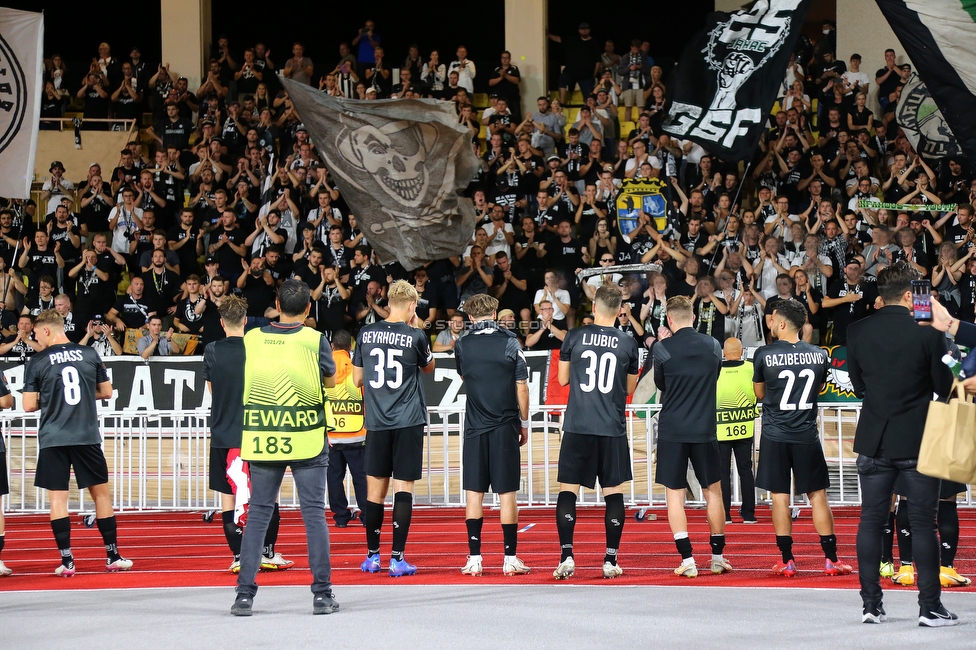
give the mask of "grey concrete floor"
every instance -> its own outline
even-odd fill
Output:
[[[6,650],[22,649],[121,648],[128,650],[167,648],[245,649],[264,648],[540,648],[601,650],[605,648],[746,648],[750,650],[805,648],[976,648],[976,594],[944,593],[944,603],[961,618],[960,626],[938,629],[918,628],[916,592],[888,593],[885,604],[890,620],[880,625],[861,625],[858,592],[850,590],[766,589],[694,587],[496,586],[387,586],[339,587],[335,593],[342,610],[329,616],[311,616],[311,592],[300,587],[266,587],[258,593],[252,618],[235,618],[228,613],[235,594],[228,588],[13,592],[0,593],[0,646]]]

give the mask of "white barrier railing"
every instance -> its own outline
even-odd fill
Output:
[[[207,410],[185,411],[117,411],[98,414],[114,503],[117,510],[205,510],[219,507],[219,497],[209,490],[209,435]],[[425,451],[425,476],[415,485],[415,504],[432,506],[462,506],[466,502],[462,486],[463,408],[431,408]],[[541,406],[532,413],[528,442],[522,449],[522,481],[517,499],[524,507],[554,505],[558,491],[556,474],[564,406]],[[46,491],[33,486],[37,452],[37,414],[9,412],[0,415],[0,428],[7,451],[10,494],[3,499],[4,511],[44,512],[48,506]],[[831,475],[830,502],[837,505],[859,505],[855,455],[852,450],[855,427],[860,410],[860,404],[820,404],[819,409],[820,434]],[[664,488],[654,482],[654,458],[658,405],[628,406],[627,427],[634,478],[624,496],[629,506],[665,506]],[[281,493],[282,505],[297,505],[297,497],[290,475],[286,474]],[[73,511],[91,508],[87,496],[72,488],[69,494],[69,506]],[[592,504],[602,501],[598,492],[582,489],[580,504]],[[739,503],[741,491],[736,473],[732,470],[733,502]],[[695,500],[702,496],[689,471]],[[354,502],[350,479],[347,475],[347,493]],[[965,504],[971,506],[971,495],[967,489]],[[756,441],[760,438],[761,423],[757,422]],[[758,493],[759,502],[769,495]]]

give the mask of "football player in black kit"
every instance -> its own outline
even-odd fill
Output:
[[[422,477],[424,443],[427,412],[421,375],[433,372],[435,364],[428,339],[416,314],[417,290],[406,281],[398,280],[391,285],[387,294],[390,314],[386,319],[364,327],[359,334],[353,360],[354,385],[364,388],[366,430],[365,468],[367,476],[367,500],[362,509],[367,543],[367,557],[360,567],[365,572],[374,573],[380,571],[380,536],[384,515],[384,503],[392,476],[394,490],[392,551],[389,568],[390,578],[416,574],[417,567],[406,562],[404,552],[412,514],[412,494],[414,483]]]
[[[236,575],[240,572],[240,559],[243,530],[235,520],[236,494],[228,479],[227,472],[233,459],[240,456],[244,417],[244,379],[245,351],[243,339],[247,313],[247,301],[237,296],[232,295],[224,298],[219,307],[220,323],[227,336],[205,347],[203,376],[212,395],[210,424],[211,438],[209,487],[221,495],[221,516],[225,537],[234,558],[229,570]],[[280,509],[276,502],[265,538],[260,568],[265,571],[286,570],[295,564],[275,551],[280,524]],[[242,462],[244,471],[248,464]],[[192,282],[188,277],[187,286]]]
[[[518,511],[515,498],[521,479],[521,458],[519,448],[528,441],[528,410],[529,406],[528,373],[524,356],[515,333],[499,327],[496,321],[498,300],[485,294],[476,294],[466,300],[464,310],[473,322],[469,335],[457,340],[454,349],[458,373],[465,382],[467,398],[464,421],[463,467],[466,496],[466,524],[470,554],[461,573],[474,576],[482,575],[481,534],[483,522],[483,498],[489,487],[499,496],[504,548],[503,574],[508,575],[526,574],[530,570],[517,556]]]
[[[558,375],[559,384],[571,386],[559,455],[557,480],[561,483],[556,510],[556,522],[561,548],[561,560],[553,574],[556,579],[566,579],[574,575],[573,537],[576,519],[576,500],[581,485],[594,490],[598,478],[605,499],[606,552],[602,569],[604,578],[616,578],[624,572],[616,561],[625,515],[622,485],[633,479],[625,418],[626,397],[634,393],[639,375],[639,356],[637,344],[632,337],[614,328],[622,301],[622,293],[616,285],[606,284],[597,289],[594,301],[594,323],[568,331],[561,348]]]
[[[777,545],[782,555],[782,561],[773,567],[774,574],[792,577],[798,573],[792,549],[793,542],[790,497],[795,482],[795,492],[807,494],[811,505],[813,519],[825,557],[825,574],[831,576],[851,574],[852,566],[838,561],[833,519],[826,492],[829,485],[829,477],[818,428],[818,396],[825,383],[829,368],[829,357],[823,349],[800,340],[800,333],[807,319],[806,308],[796,300],[783,300],[776,304],[772,317],[771,334],[777,341],[759,349],[754,356],[754,387],[756,396],[763,403],[761,439],[756,485],[771,492],[772,498],[772,516]]]
[[[35,325],[35,334],[43,349],[32,357],[26,369],[22,396],[24,412],[36,412],[43,406],[38,429],[38,453],[35,486],[49,490],[51,506],[51,525],[61,556],[61,563],[54,572],[58,577],[72,577],[76,572],[70,546],[70,522],[68,514],[68,484],[72,466],[79,489],[88,489],[95,504],[97,527],[103,539],[107,555],[106,570],[110,572],[124,571],[132,568],[133,562],[122,557],[117,549],[117,529],[108,482],[107,464],[102,450],[95,401],[111,398],[113,391],[107,372],[96,350],[69,342],[63,330],[64,319],[54,308],[39,313]]]
[[[691,300],[684,296],[674,296],[667,301],[667,320],[672,336],[658,342],[652,347],[654,381],[662,396],[662,408],[659,418],[655,481],[665,486],[669,522],[682,562],[674,571],[675,575],[690,578],[696,578],[698,573],[689,536],[684,501],[687,488],[687,468],[690,461],[706,501],[712,554],[710,571],[715,575],[731,571],[731,566],[723,555],[725,544],[725,512],[721,489],[721,458],[716,435],[715,408],[717,384],[721,369],[722,351],[717,340],[694,330],[694,314]]]

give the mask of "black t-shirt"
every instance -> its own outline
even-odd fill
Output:
[[[468,335],[457,340],[454,351],[458,373],[464,380],[467,397],[464,422],[464,436],[470,438],[492,431],[507,423],[512,423],[520,419],[515,381],[528,380],[527,366],[518,341],[514,333],[499,328],[495,322],[488,320],[475,323]]]
[[[622,437],[627,435],[625,413],[628,375],[637,375],[639,371],[639,352],[635,338],[614,328],[592,324],[568,331],[560,350],[560,362],[566,361],[570,363],[570,391],[563,429],[567,432],[600,436]]]
[[[203,327],[202,342],[205,347],[216,341],[226,339],[226,334],[220,322],[220,317],[217,304],[210,300],[208,300],[203,316]]]
[[[126,328],[142,328],[147,322],[150,314],[154,311],[150,305],[150,303],[145,296],[139,299],[135,299],[130,295],[126,295],[115,302],[113,308],[117,313],[120,320],[125,324]]]
[[[354,367],[362,368],[364,373],[365,427],[372,432],[420,426],[427,424],[427,411],[421,370],[433,361],[429,340],[424,332],[401,322],[389,322],[384,320],[366,326],[360,331],[353,359]]]
[[[542,333],[538,341],[528,349],[535,351],[541,351],[561,349],[562,343],[552,332],[552,330],[565,331],[560,321],[553,320],[550,325],[550,329]],[[529,325],[533,332],[541,327],[541,321],[535,320]]]
[[[247,273],[245,284],[242,290],[243,297],[247,300],[248,305],[247,312],[248,316],[253,316],[258,317],[263,316],[266,309],[273,304],[275,296],[275,289],[274,285],[268,285],[264,278],[264,271],[256,277],[251,272]]]
[[[72,343],[62,343],[53,345],[38,353],[31,359],[26,368],[23,392],[38,393],[38,403],[42,406],[38,431],[38,445],[41,449],[64,446],[101,444],[101,437],[99,432],[95,397],[98,384],[110,381],[106,370],[97,352],[89,347],[82,347]]]
[[[107,118],[110,104],[110,97],[102,97],[98,92],[95,87],[90,87],[85,92],[84,101],[84,111],[83,116],[86,118]]]
[[[499,298],[499,310],[507,308],[511,309],[517,313],[520,309],[528,306],[530,302],[530,297],[526,290],[519,289],[511,281],[506,286],[505,291]],[[506,282],[503,271],[495,266],[493,273],[493,288],[499,288]],[[515,269],[511,269],[511,278],[518,280],[525,280],[525,277]]]
[[[706,302],[701,299],[695,299],[693,304],[696,317],[696,328],[698,332],[714,337],[720,343],[724,343],[725,339],[725,315],[720,312],[713,302]]]
[[[186,326],[191,334],[200,334],[204,326],[204,313],[196,313],[195,308],[200,301],[207,301],[201,294],[194,302],[189,296],[178,303],[175,317],[179,319],[182,324]]]
[[[343,329],[345,323],[344,319],[346,312],[347,305],[340,295],[337,287],[326,285],[323,289],[322,294],[316,305],[317,314],[316,323],[316,329],[331,336],[336,330]],[[420,307],[418,302],[417,312],[420,317]],[[425,314],[422,318],[426,318]]]
[[[591,37],[585,40],[576,35],[562,39],[565,64],[565,72],[579,78],[593,78],[596,63],[600,60],[600,51],[601,45],[597,39]]]
[[[784,443],[819,443],[818,414],[818,395],[826,380],[829,368],[829,356],[822,348],[800,341],[796,343],[777,341],[759,349],[754,356],[754,383],[765,383],[766,392],[762,402],[762,438]]]
[[[845,296],[849,293],[860,293],[863,298],[853,303],[843,303],[833,307],[833,344],[842,346],[846,341],[846,331],[850,324],[867,316],[874,311],[874,304],[878,296],[878,290],[875,282],[870,282],[864,279],[855,284],[849,283],[842,277],[831,284],[828,289],[828,297],[837,298]]]
[[[116,167],[113,172],[111,179],[114,182],[122,182],[122,187],[130,185],[137,181],[140,175],[140,169],[133,165],[131,167],[127,168],[123,166]]]
[[[24,359],[32,357],[36,352],[33,348],[22,341],[18,341],[6,354],[7,357]],[[14,342],[17,338],[16,334],[3,337],[0,343],[6,344]],[[34,340],[31,334],[31,340]]]
[[[581,241],[575,238],[571,238],[569,242],[565,242],[560,238],[555,238],[547,245],[548,253],[547,258],[550,268],[562,271],[568,276],[574,274],[577,269],[583,267],[583,252],[585,249]]]
[[[155,312],[162,317],[168,309],[174,305],[174,299],[180,291],[181,280],[179,276],[168,269],[164,269],[163,273],[157,275],[152,268],[141,275],[145,285],[144,298]]]
[[[214,251],[219,263],[220,268],[230,270],[235,273],[241,266],[241,260],[244,258],[236,252],[230,245],[224,244]],[[218,242],[221,235],[226,235],[230,243],[239,246],[244,246],[246,237],[239,227],[235,227],[230,230],[223,228],[218,229],[211,234],[211,242]]]
[[[58,276],[58,268],[54,251],[54,245],[49,243],[45,251],[39,251],[36,245],[32,246],[28,254],[28,261],[26,269],[29,274],[31,293],[36,292],[38,285],[39,279],[44,276],[48,276],[56,279]]]
[[[494,92],[508,101],[509,106],[516,106],[512,100],[520,97],[520,89],[518,83],[513,83],[501,75],[501,66],[495,68],[490,79],[502,78],[493,88]],[[505,74],[521,79],[520,70],[514,65],[509,65]]]
[[[106,202],[102,195],[98,194],[86,206],[82,207],[80,212],[82,223],[87,224],[90,233],[103,232],[108,231],[108,218],[111,208]],[[87,191],[82,198],[86,198],[91,195],[92,191]]]
[[[182,150],[188,148],[190,137],[194,130],[192,123],[179,117],[175,122],[167,118],[156,123],[153,128],[155,135],[162,139],[164,148],[173,147]]]
[[[243,433],[244,409],[243,402],[244,384],[245,347],[242,337],[229,337],[204,347],[204,363],[203,376],[205,380],[211,383],[212,401],[210,421],[211,439],[211,446],[216,448],[231,449],[240,447]]]
[[[167,242],[179,242],[185,239],[190,239],[184,245],[175,251],[180,259],[180,267],[181,273],[184,277],[190,273],[194,273],[197,266],[197,257],[196,248],[198,232],[196,228],[191,226],[189,231],[185,230],[180,226],[175,226],[168,231],[167,238]]]
[[[886,80],[878,85],[878,97],[880,101],[882,99],[887,100],[891,93],[894,92],[895,88],[902,83],[901,79],[896,66]],[[878,70],[875,74],[875,78],[883,77],[889,70],[885,67]]]
[[[71,234],[80,237],[80,229],[68,221],[64,227],[59,226],[55,220],[52,226],[49,234],[50,236],[51,246],[55,246],[57,242],[61,243],[59,253],[66,262],[73,262],[77,263],[80,253],[80,248],[73,245],[70,238]]]
[[[654,380],[657,387],[662,393],[662,409],[659,416],[659,439],[672,442],[689,443],[715,442],[716,432],[716,388],[722,361],[722,349],[717,340],[686,327],[680,329],[670,337],[655,343],[652,349]]]

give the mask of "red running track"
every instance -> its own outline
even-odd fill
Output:
[[[11,578],[0,578],[0,591],[25,590],[232,586],[236,578],[227,571],[231,561],[218,516],[212,524],[203,523],[200,513],[119,513],[119,543],[122,554],[136,563],[129,573],[106,574],[101,540],[96,528],[86,529],[77,515],[72,516],[72,545],[78,574],[67,580],[52,575],[59,560],[47,517],[38,515],[8,515],[3,560],[15,573]],[[794,550],[801,575],[791,579],[771,575],[770,567],[779,559],[768,508],[759,508],[757,525],[733,524],[726,527],[727,545],[724,553],[735,569],[730,575],[712,576],[708,571],[708,532],[703,509],[689,512],[690,535],[702,573],[696,580],[674,577],[672,571],[679,561],[663,508],[656,510],[658,520],[635,522],[629,508],[619,555],[625,574],[614,581],[603,581],[600,569],[605,548],[603,508],[580,508],[575,538],[576,576],[562,584],[683,585],[753,587],[858,588],[857,576],[824,577],[822,552],[807,508],[794,525]],[[482,552],[485,559],[485,574],[477,579],[459,574],[467,553],[463,509],[419,509],[414,512],[406,558],[420,568],[416,576],[392,580],[384,573],[366,575],[358,568],[366,553],[363,527],[356,521],[344,530],[330,527],[335,585],[390,584],[555,584],[551,574],[560,557],[553,508],[522,509],[520,519],[519,550],[519,555],[533,571],[528,576],[506,577],[501,574],[502,539],[497,510],[486,510]],[[259,585],[306,585],[311,582],[299,512],[295,510],[282,511],[278,550],[296,563],[290,571],[259,574]],[[960,509],[961,538],[956,567],[963,575],[976,573],[976,511]],[[834,511],[839,557],[856,567],[854,546],[859,508],[839,508]],[[384,562],[388,562],[391,530],[389,507],[382,536]],[[886,588],[909,589],[892,585],[886,580]]]

